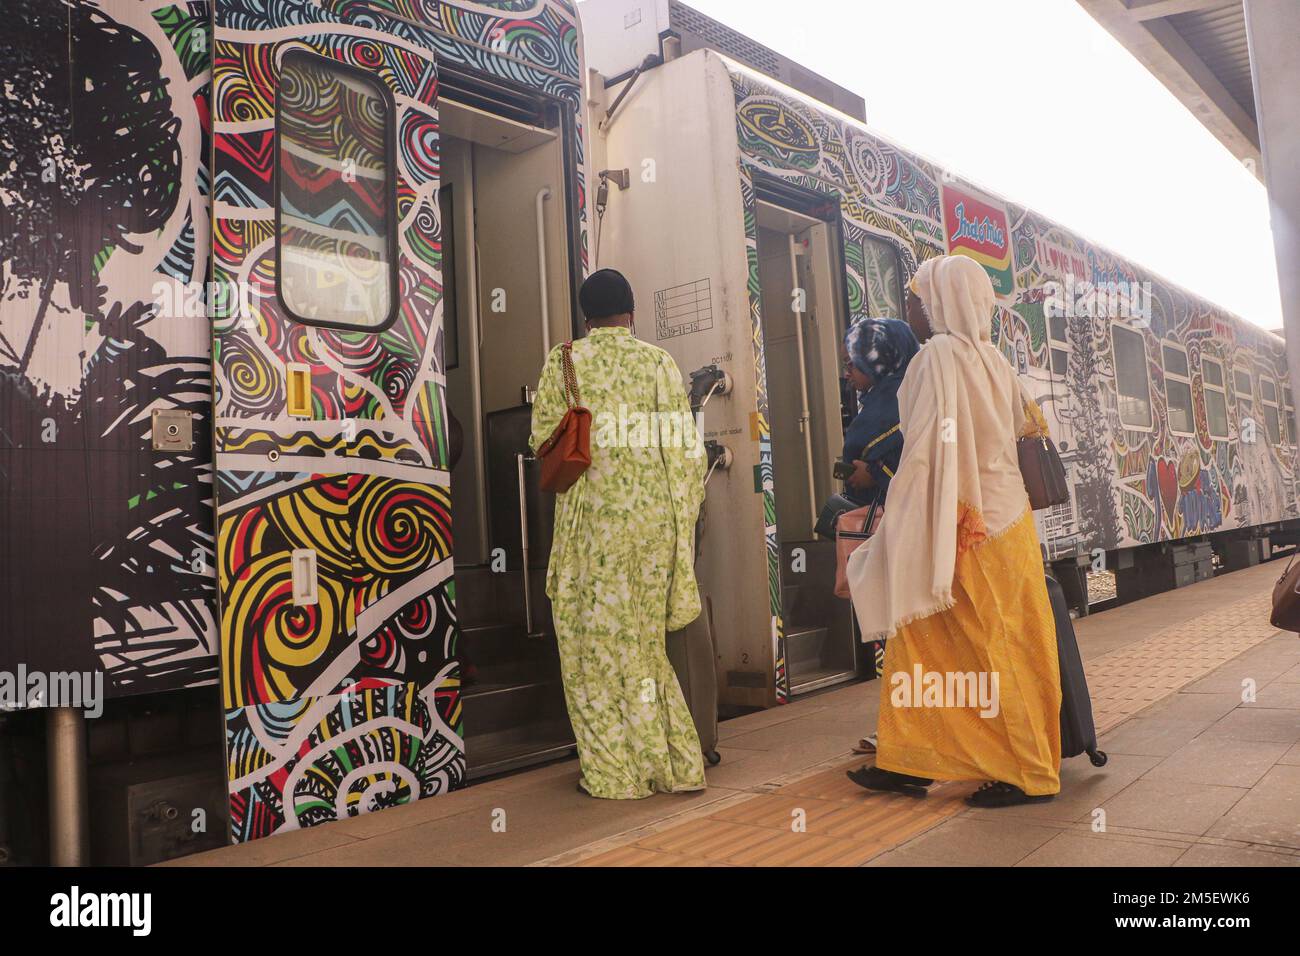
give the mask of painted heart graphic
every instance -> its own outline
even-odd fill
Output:
[[[1164,514],[1171,520],[1175,512],[1179,495],[1178,469],[1172,461],[1162,459],[1157,462],[1157,481]]]

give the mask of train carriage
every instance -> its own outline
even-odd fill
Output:
[[[17,74],[4,93],[4,138],[16,147],[0,172],[3,267],[0,426],[4,561],[0,669],[103,674],[109,714],[90,726],[92,760],[121,767],[144,756],[131,747],[132,696],[168,708],[160,692],[191,688],[186,699],[223,713],[230,836],[242,841],[450,791],[467,781],[465,713],[479,707],[480,755],[491,756],[491,694],[537,681],[494,679],[492,665],[510,673],[515,610],[495,597],[522,585],[517,491],[494,513],[484,477],[490,418],[528,413],[521,390],[534,384],[551,341],[572,336],[575,293],[586,266],[583,58],[574,6],[563,0],[202,0],[22,0],[0,44]],[[154,748],[206,753],[199,793],[216,767],[210,719],[190,714]],[[477,571],[498,548],[507,567],[499,582]],[[133,780],[175,797],[188,783]],[[131,830],[149,826],[134,803],[125,813]],[[536,646],[528,651],[535,671],[552,666]]]
[[[86,860],[67,840],[87,812],[96,862],[152,862],[221,842],[251,840],[436,795],[572,749],[544,582],[551,508],[527,445],[532,391],[551,345],[581,334],[576,288],[596,264],[625,269],[639,293],[638,331],[677,359],[699,410],[712,464],[698,565],[725,708],[765,707],[875,670],[846,603],[832,597],[833,553],[812,531],[844,433],[838,347],[845,326],[859,315],[902,315],[905,284],[921,260],[950,251],[975,256],[999,291],[992,333],[1047,412],[1071,477],[1071,502],[1037,516],[1046,559],[1063,571],[1104,559],[1134,595],[1209,574],[1202,541],[1232,539],[1259,559],[1255,541],[1297,520],[1294,407],[1282,342],[1037,215],[954,176],[868,131],[859,98],[669,0],[146,0],[19,0],[0,47],[16,78],[0,95],[0,322],[0,675],[78,673],[104,682],[99,720],[36,693],[0,719],[0,859],[40,860],[36,752],[47,741],[56,861]],[[1107,290],[1103,316],[1079,287],[1080,280]],[[164,807],[206,811],[206,829]]]
[[[1213,572],[1209,544],[1176,551],[1187,540],[1235,530],[1250,536],[1297,518],[1294,411],[1283,341],[1021,206],[1002,199],[869,131],[864,123],[710,48],[675,56],[681,40],[647,30],[642,48],[612,39],[588,25],[589,63],[613,79],[605,91],[607,115],[593,148],[598,169],[630,171],[630,188],[614,191],[597,233],[598,265],[625,265],[633,279],[653,340],[671,352],[685,372],[707,382],[720,369],[734,386],[700,413],[705,439],[726,447],[732,466],[710,479],[700,576],[716,626],[722,699],[735,706],[767,706],[874,669],[871,649],[859,649],[848,604],[833,597],[833,546],[812,533],[820,505],[833,490],[832,461],[839,455],[843,419],[837,353],[846,324],[861,316],[903,317],[905,284],[921,261],[939,254],[968,254],[985,266],[998,297],[991,335],[1044,409],[1068,469],[1071,501],[1036,516],[1043,547],[1086,614],[1086,570],[1103,567],[1117,572],[1121,596],[1200,579]],[[609,33],[632,2],[593,0]],[[655,67],[633,72],[647,51]]]

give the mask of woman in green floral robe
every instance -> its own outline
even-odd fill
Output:
[[[576,739],[582,770],[581,788],[594,797],[637,800],[657,792],[699,790],[706,786],[700,741],[665,647],[666,630],[682,629],[701,612],[694,570],[694,528],[703,498],[704,458],[676,363],[664,350],[634,338],[625,324],[595,327],[571,349],[582,404],[592,412],[591,466],[568,491],[557,496],[554,539],[547,580],[559,647],[567,707]],[[565,412],[560,346],[548,355],[533,411],[532,444],[538,449],[551,434]],[[584,312],[593,320],[584,296]]]

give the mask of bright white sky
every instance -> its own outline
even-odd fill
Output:
[[[1029,206],[1264,328],[1281,328],[1282,319],[1265,190],[1255,177],[1116,41],[1073,0],[686,0],[690,5],[865,97],[868,123],[892,140],[1010,199]]]

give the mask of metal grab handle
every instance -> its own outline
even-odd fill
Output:
[[[528,529],[529,518],[525,474],[526,455],[517,452],[517,463],[522,562],[523,584],[527,636],[531,638],[543,637],[542,633],[534,629],[534,622],[530,576],[530,549]]]
[[[535,199],[535,207],[538,253],[540,308],[542,331],[543,359],[550,355],[551,345],[549,322],[549,298],[547,274],[547,251],[544,204],[551,196],[550,187],[543,187],[537,193]]]
[[[794,312],[800,376],[800,390],[801,410],[799,425],[804,442],[807,475],[811,526],[815,528],[818,520],[818,511],[816,501],[817,492],[815,474],[807,366],[803,325],[804,311],[796,308]],[[794,235],[788,235],[788,245],[792,282],[792,290],[797,302],[800,291],[797,244]]]

